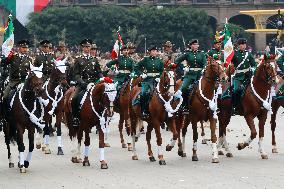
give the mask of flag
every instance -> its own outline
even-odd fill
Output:
[[[2,54],[6,57],[8,57],[12,55],[13,53],[12,48],[13,50],[14,42],[14,30],[12,18],[12,15],[9,15],[7,23],[5,26],[4,33],[4,39],[2,47]]]
[[[225,37],[224,38],[224,63],[225,61],[224,65],[226,68],[230,64],[232,59],[234,55],[234,48],[232,42],[232,41],[228,27],[227,19],[226,18],[226,22],[224,26]]]
[[[113,49],[111,55],[112,60],[116,59],[119,55],[121,47],[124,46],[124,43],[121,36],[119,32],[120,30],[120,26],[119,29],[117,32],[118,39],[116,41],[113,47]]]
[[[29,14],[35,12],[39,12],[48,5],[48,4],[50,0],[0,0],[0,7],[1,5],[5,8],[12,13],[21,24],[25,26],[28,23],[29,19]]]

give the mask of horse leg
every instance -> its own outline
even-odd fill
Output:
[[[248,115],[246,116],[245,117],[246,121],[249,127],[251,132],[251,136],[244,142],[242,143],[238,143],[238,147],[237,145],[238,150],[241,150],[250,145],[250,144],[253,140],[254,139],[255,139],[257,134],[255,126],[253,119],[254,119],[252,115]]]
[[[28,130],[29,147],[29,150],[27,154],[26,159],[24,162],[24,167],[27,168],[29,167],[29,162],[30,162],[32,157],[32,153],[34,149],[34,134],[35,130],[33,126],[31,126]]]
[[[51,151],[49,145],[50,132],[50,128],[48,124],[49,120],[45,125],[44,129],[43,127],[44,135],[44,146],[42,146],[42,152],[43,150],[45,154],[51,154]]]
[[[193,138],[193,147],[192,149],[193,153],[192,157],[192,161],[198,161],[197,150],[197,143],[198,137],[197,122],[195,121],[192,122]]]
[[[42,134],[40,134],[39,128],[36,128],[36,132],[37,130],[36,135],[36,149],[41,149],[43,140]]]
[[[204,126],[204,121],[202,121],[200,122],[201,126],[201,134],[202,140],[202,144],[207,144],[205,137]]]
[[[100,157],[101,169],[108,169],[108,167],[107,163],[105,159],[105,155],[104,146],[105,146],[104,139],[104,134],[102,130],[100,128],[99,131],[99,149]]]
[[[86,132],[85,130],[85,140],[84,145],[85,143],[84,155],[83,166],[90,166],[90,163],[88,158],[89,154],[90,138],[89,134],[90,132],[88,128]]]
[[[136,124],[136,130],[135,141],[137,142],[142,133],[142,130],[141,130],[143,127],[143,121],[139,118],[138,117]]]
[[[58,150],[57,155],[64,155],[62,147],[63,147],[62,142],[62,134],[61,127],[62,113],[57,113],[56,116],[56,121],[55,126],[57,129],[56,128],[57,136],[57,142]]]
[[[218,155],[217,144],[217,139],[215,131],[216,129],[216,124],[217,120],[212,117],[211,117],[209,121],[210,121],[211,138],[212,144],[212,153],[213,155],[212,159],[212,163],[219,163]]]
[[[127,145],[128,151],[132,151],[133,150],[132,143],[131,128],[130,118],[128,113],[126,113],[124,114],[125,126],[127,137]]]
[[[178,155],[182,157],[186,157],[185,146],[185,137],[187,132],[187,128],[190,122],[189,117],[185,115],[184,114],[184,118],[181,123],[182,123],[182,131],[181,129],[182,135],[182,147],[181,151],[178,151]]]
[[[123,134],[123,125],[124,121],[122,113],[120,113],[119,125],[118,125],[120,136],[122,148],[126,148],[127,147],[124,141]]]
[[[150,124],[148,123],[146,134],[146,138],[148,149],[148,153],[149,159],[151,162],[155,162],[156,161],[153,155],[153,153],[151,147],[151,133],[153,129],[153,128],[152,124]]]
[[[9,129],[4,127],[3,130],[4,128],[5,138],[5,143],[7,147],[8,152],[9,168],[13,168],[14,166],[14,165],[11,152],[10,141],[9,131],[8,131]]]
[[[23,134],[24,132],[20,125],[17,125],[17,142],[19,154],[19,159],[18,166],[20,170],[20,173],[26,173],[26,168],[24,167],[24,163],[25,159],[24,158],[24,154],[25,148],[23,140]]]
[[[52,116],[51,116],[48,124],[49,126],[50,134],[49,132],[51,138],[52,137],[54,136],[54,132],[55,130],[52,126]]]
[[[166,163],[163,156],[162,141],[162,139],[160,130],[161,126],[160,128],[160,122],[156,120],[153,120],[153,128],[154,126],[157,141],[158,153],[159,164],[162,165],[166,165]]]
[[[258,141],[259,148],[258,150],[261,155],[261,158],[264,159],[268,159],[268,155],[267,154],[264,150],[263,147],[264,131],[264,127],[267,117],[267,113],[263,113],[259,115],[258,114],[259,124],[259,143]]]
[[[277,104],[277,100],[273,100],[272,107],[273,114],[271,115],[271,119],[270,124],[271,122],[272,139],[272,153],[278,153],[277,147],[276,144],[275,134],[276,124],[276,118],[277,112],[279,108],[279,105]]]
[[[170,143],[166,146],[166,151],[171,151],[175,145],[176,142],[179,137],[178,137],[179,135],[177,131],[175,120],[175,118],[169,118],[167,125],[169,126],[171,133],[172,131],[173,136],[171,140],[170,139]]]

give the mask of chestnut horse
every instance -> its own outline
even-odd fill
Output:
[[[64,105],[64,109],[67,126],[68,126],[70,139],[75,142],[74,147],[77,143],[77,149],[72,150],[73,154],[71,161],[74,163],[81,163],[80,154],[81,141],[83,137],[83,131],[85,134],[85,139],[84,143],[85,145],[83,166],[91,166],[88,158],[89,154],[90,137],[89,134],[93,126],[97,126],[97,129],[99,133],[99,147],[100,155],[101,169],[108,169],[107,163],[104,156],[105,138],[109,130],[108,126],[110,119],[114,114],[113,109],[113,102],[117,93],[116,88],[116,84],[114,84],[110,78],[104,78],[103,80],[96,84],[89,90],[87,90],[81,102],[80,119],[80,123],[78,127],[74,127],[72,123],[72,110],[71,106],[72,96],[74,92],[74,88],[70,88],[65,95]],[[76,137],[78,141],[76,144]]]
[[[49,125],[52,121],[52,116],[55,115],[56,117],[55,127],[57,128],[57,142],[58,148],[57,155],[64,155],[62,148],[61,127],[61,123],[63,115],[64,101],[63,97],[64,95],[63,88],[67,87],[66,72],[67,67],[65,63],[67,58],[63,59],[65,60],[55,60],[53,69],[52,69],[49,80],[47,80],[43,87],[44,87],[44,95],[49,99],[49,103],[45,110],[44,121],[45,119],[44,138],[44,142],[42,148],[46,155],[51,153],[51,151],[49,147],[49,141],[50,129]],[[37,139],[36,148],[40,149],[41,145],[41,141]]]
[[[162,139],[160,129],[161,129],[160,125],[165,121],[173,134],[173,138],[172,138],[170,143],[167,147],[168,152],[172,148],[173,148],[178,136],[175,123],[175,113],[181,104],[182,102],[181,91],[174,92],[177,90],[176,83],[176,76],[174,71],[175,67],[174,65],[173,68],[167,69],[164,70],[153,93],[153,95],[149,102],[149,118],[145,120],[148,124],[147,128],[146,137],[148,148],[148,155],[151,162],[156,161],[153,155],[151,144],[151,133],[154,128],[155,130],[157,140],[159,165],[165,165],[166,163],[163,156],[162,147]],[[141,109],[139,104],[134,105],[133,106],[131,102],[130,114],[132,133],[133,156],[132,157],[133,160],[138,160],[138,156],[136,150],[135,143],[138,139],[138,135],[140,132],[142,122],[141,113]],[[135,101],[142,89],[137,86],[132,89],[131,95],[131,100]],[[174,99],[178,97],[178,100]]]
[[[185,150],[185,137],[189,123],[191,122],[193,131],[193,147],[192,149],[193,153],[192,157],[192,161],[198,161],[197,152],[197,140],[198,138],[197,123],[200,122],[209,120],[210,124],[211,135],[212,147],[212,163],[219,163],[217,148],[217,138],[215,132],[216,128],[217,116],[217,98],[221,88],[220,83],[216,92],[215,90],[219,80],[225,81],[227,77],[224,71],[222,66],[218,64],[215,60],[209,59],[208,63],[204,71],[203,75],[197,83],[195,87],[190,95],[190,98],[184,100],[188,101],[190,111],[188,115],[184,115],[184,118],[179,117],[178,125],[179,129],[178,130],[182,129],[182,143],[179,138],[179,147],[178,154],[183,157],[187,156],[186,155]]]
[[[236,108],[241,116],[244,116],[247,123],[250,129],[251,133],[250,137],[244,142],[238,144],[238,149],[240,150],[250,145],[250,143],[256,138],[257,134],[254,122],[254,118],[257,117],[259,121],[259,151],[262,159],[267,159],[268,157],[263,148],[264,127],[267,117],[268,110],[272,110],[270,104],[272,99],[271,98],[270,90],[272,85],[276,80],[276,72],[274,66],[269,62],[259,63],[259,64],[254,75],[251,79],[250,83],[247,87],[241,101]],[[219,100],[219,105],[220,110],[219,115],[219,139],[218,148],[224,145],[228,157],[232,157],[226,138],[226,128],[230,121],[231,116],[232,104],[232,100],[227,98]],[[230,73],[228,74],[230,75],[233,69],[233,65],[229,65],[232,67],[228,69]]]
[[[26,173],[26,168],[28,168],[32,157],[32,153],[34,148],[34,138],[35,128],[38,127],[43,128],[45,124],[42,124],[44,112],[44,105],[41,96],[43,92],[42,85],[43,87],[42,71],[42,67],[34,67],[31,65],[31,69],[26,80],[24,84],[20,84],[10,103],[11,109],[8,120],[7,119],[8,124],[4,129],[5,136],[5,140],[7,147],[8,151],[9,167],[14,167],[14,165],[10,149],[10,145],[11,133],[15,133],[18,147],[19,155],[19,159],[18,166],[20,169],[20,173]],[[25,147],[23,137],[26,128],[28,130],[29,148],[26,158],[26,160],[24,156]]]

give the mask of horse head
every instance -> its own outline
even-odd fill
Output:
[[[226,73],[224,71],[223,66],[216,61],[216,60],[211,57],[209,57],[208,60],[207,65],[205,69],[205,73],[204,74],[206,78],[213,79],[215,81],[220,80],[218,81],[223,81],[223,82],[227,81],[228,77]]]
[[[173,96],[175,94],[176,86],[176,77],[175,70],[177,66],[177,65],[173,63],[169,63],[171,64],[166,65],[164,70],[160,79],[160,89],[161,93],[167,93],[171,96]]]
[[[275,62],[275,56],[273,55],[264,55],[262,62],[260,63],[259,64],[257,69],[256,74],[255,74],[258,79],[268,83],[269,84],[275,84],[279,82],[278,78],[277,77],[277,66]]]
[[[116,97],[117,93],[116,87],[117,89],[117,83],[113,83],[113,81],[112,79],[108,77],[105,77],[100,80],[103,82],[104,86],[104,93],[102,102],[105,107],[106,105],[107,111],[107,113],[106,111],[108,117],[112,117],[114,114],[114,101]]]
[[[30,65],[30,71],[28,75],[28,77],[25,84],[25,89],[26,91],[30,91],[34,93],[36,97],[40,97],[42,94],[44,90],[43,89],[43,82],[42,75],[43,77],[42,71],[43,65],[39,66],[41,67],[36,67],[31,64]]]
[[[60,86],[65,87],[68,85],[66,78],[66,73],[67,67],[66,62],[67,58],[66,58],[62,60],[58,59],[54,61],[54,67],[50,76],[50,81],[58,85],[62,85]]]

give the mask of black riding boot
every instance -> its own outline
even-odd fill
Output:
[[[147,119],[149,116],[149,108],[148,99],[147,95],[143,96],[141,94],[140,98],[141,106],[142,115],[142,119]]]
[[[232,115],[238,115],[237,108],[239,101],[239,92],[238,91],[234,92],[236,93],[232,92]]]
[[[78,96],[77,98],[78,94],[75,98],[75,95],[72,100],[72,110],[73,122],[73,126],[79,126],[79,121],[80,123],[79,118],[79,109]]]

